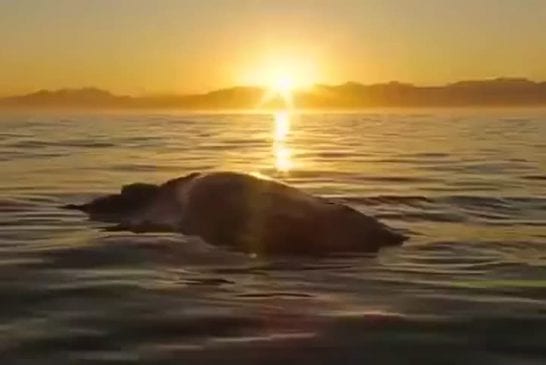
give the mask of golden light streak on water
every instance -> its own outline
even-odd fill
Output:
[[[288,144],[287,140],[291,127],[291,116],[289,112],[285,111],[281,111],[274,114],[274,125],[273,146],[274,164],[277,171],[282,172],[288,172],[293,169],[292,151]]]

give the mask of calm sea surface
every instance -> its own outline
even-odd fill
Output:
[[[237,114],[17,112],[0,113],[0,364],[128,363],[168,364],[389,363],[544,364],[546,360],[546,110],[423,110],[330,114]],[[377,257],[341,256],[327,258],[255,257],[209,245],[197,239],[180,235],[113,233],[77,212],[58,209],[61,204],[81,202],[133,182],[159,182],[194,171],[225,169],[266,174],[315,194],[335,198],[410,233],[411,239],[405,246],[382,251]]]

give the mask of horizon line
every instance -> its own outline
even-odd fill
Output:
[[[109,89],[98,86],[85,85],[79,86],[67,86],[55,88],[41,88],[9,94],[5,93],[0,93],[0,99],[27,96],[44,92],[52,93],[66,91],[96,91],[105,92],[117,97],[131,97],[135,98],[154,97],[176,96],[180,97],[185,96],[192,96],[205,95],[220,91],[238,89],[269,89],[268,85],[246,84],[235,85],[222,87],[196,92],[169,92],[129,93],[116,92]],[[295,93],[308,91],[318,87],[339,87],[349,85],[357,85],[367,87],[385,85],[401,85],[418,88],[438,88],[447,87],[463,83],[478,82],[511,81],[527,82],[537,84],[545,84],[546,80],[539,80],[523,77],[497,76],[498,77],[480,78],[471,78],[435,84],[421,84],[396,80],[392,80],[380,82],[368,83],[350,80],[338,83],[322,83],[318,82],[307,86],[293,88]]]

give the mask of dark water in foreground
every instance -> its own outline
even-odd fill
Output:
[[[545,364],[546,355],[546,110],[467,111],[372,112],[359,114],[260,115],[134,114],[82,114],[58,113],[0,114],[0,364],[145,363],[149,364],[250,363],[390,363]],[[77,212],[58,210],[58,206],[116,190],[123,184],[138,181],[156,182],[205,168],[265,173],[316,194],[334,197],[410,232],[413,239],[404,247],[385,250],[378,257],[345,256],[325,258],[251,257],[205,244],[197,239],[178,235],[139,235],[107,232]]]

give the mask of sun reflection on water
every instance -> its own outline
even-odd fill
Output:
[[[291,116],[289,112],[285,111],[274,113],[274,131],[273,146],[274,162],[276,170],[280,172],[288,172],[293,168],[292,151],[287,142],[287,137],[290,132],[291,122]]]
[[[275,142],[280,142],[278,141],[284,142],[290,130],[290,114],[286,111],[281,111],[274,114],[275,126]]]

